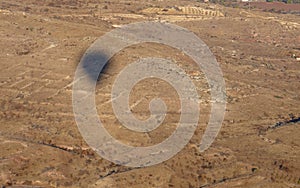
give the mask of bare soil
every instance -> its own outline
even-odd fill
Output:
[[[276,10],[282,11],[280,10],[285,11],[298,11],[299,13],[300,9],[300,4],[288,4],[280,2],[252,2],[251,5],[258,8],[265,10],[272,10],[272,9],[276,11]]]
[[[272,187],[300,187],[300,131],[299,122],[293,120],[300,117],[300,62],[295,58],[300,57],[300,19],[298,15],[272,13],[268,12],[225,7],[213,4],[204,4],[192,1],[136,1],[68,0],[46,1],[32,0],[0,0],[0,94],[0,185],[7,187],[127,187],[135,188],[152,187]],[[169,59],[183,68],[193,80],[201,97],[201,112],[199,125],[193,137],[187,146],[173,158],[161,164],[146,168],[132,168],[116,165],[100,157],[84,141],[77,128],[72,109],[72,83],[75,71],[80,59],[88,47],[99,37],[119,26],[140,21],[153,21],[170,22],[188,29],[196,34],[208,45],[220,64],[225,78],[228,99],[225,119],[221,131],[212,146],[202,154],[197,149],[209,118],[210,110],[210,94],[204,75],[189,57],[170,47],[149,43],[138,44],[125,49],[113,57],[106,68],[101,74],[96,93],[96,99],[99,116],[107,129],[116,139],[134,146],[143,146],[157,144],[169,136],[174,131],[180,115],[177,94],[171,86],[159,80],[152,79],[146,80],[136,85],[130,101],[133,113],[141,119],[149,117],[148,105],[153,97],[162,97],[170,108],[167,117],[159,129],[146,134],[132,132],[122,127],[114,115],[109,101],[112,84],[118,73],[128,64],[142,57],[161,57]],[[175,7],[184,7],[184,14],[179,13]],[[167,14],[158,11],[166,9]]]

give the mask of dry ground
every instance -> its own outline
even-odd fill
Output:
[[[257,8],[259,8],[265,10],[273,10],[278,11],[297,12],[299,13],[300,9],[300,4],[288,4],[280,2],[272,2],[274,3],[266,2],[253,2],[252,5],[253,6]]]
[[[285,15],[239,9],[227,8],[210,4],[203,4],[192,1],[135,1],[69,0],[46,1],[30,0],[0,0],[0,94],[0,185],[18,187],[137,187],[300,187],[300,132],[299,123],[288,123],[284,126],[273,129],[269,127],[281,121],[286,121],[300,117],[300,63],[293,56],[300,57],[300,16],[285,14]],[[116,26],[145,20],[173,22],[192,31],[208,45],[217,58],[223,71],[228,97],[226,115],[221,131],[210,149],[201,154],[197,149],[207,122],[210,108],[209,101],[209,92],[202,72],[198,71],[193,61],[185,55],[169,47],[145,43],[127,48],[113,57],[102,75],[97,87],[96,98],[99,115],[110,133],[123,142],[133,145],[151,145],[160,142],[172,133],[178,121],[178,100],[175,91],[167,84],[154,79],[139,83],[134,89],[131,102],[141,101],[134,105],[133,112],[142,118],[148,115],[147,106],[152,97],[160,96],[171,106],[170,113],[163,124],[159,129],[148,134],[140,134],[131,132],[122,127],[115,117],[108,102],[113,81],[120,70],[127,64],[141,57],[162,57],[170,59],[186,70],[191,76],[201,96],[201,120],[193,138],[181,152],[171,159],[163,163],[152,167],[135,169],[119,166],[103,159],[91,150],[84,141],[77,128],[72,111],[72,81],[76,67],[86,49],[98,38]],[[175,7],[184,7],[184,13],[178,12]]]

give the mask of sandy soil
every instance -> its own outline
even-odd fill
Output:
[[[1,0],[0,5],[0,94],[0,185],[8,187],[112,187],[232,187],[300,187],[300,181],[300,124],[296,121],[300,116],[300,62],[294,57],[300,57],[300,16],[289,14],[276,14],[260,11],[230,8],[212,4],[204,4],[192,1],[123,1],[113,2],[98,0],[61,0],[57,1],[19,0]],[[209,117],[209,91],[202,72],[197,70],[194,62],[187,56],[172,48],[156,44],[146,43],[129,47],[114,56],[102,73],[97,87],[96,96],[98,113],[108,131],[122,142],[133,145],[152,145],[160,142],[169,136],[174,130],[179,117],[177,95],[170,85],[154,79],[143,81],[134,88],[131,104],[135,104],[132,110],[137,116],[143,118],[149,116],[148,105],[152,97],[160,95],[171,108],[170,113],[160,128],[147,134],[134,133],[122,127],[113,114],[111,105],[108,101],[114,79],[124,66],[141,57],[162,57],[170,59],[186,70],[191,76],[202,98],[200,122],[195,134],[187,146],[173,158],[161,164],[146,168],[132,168],[116,165],[98,156],[85,142],[77,128],[72,109],[72,83],[76,67],[85,51],[96,39],[115,27],[125,24],[146,20],[171,22],[191,30],[207,44],[219,62],[225,77],[228,100],[226,114],[222,129],[212,146],[205,153],[200,153],[197,148]],[[174,7],[184,7],[184,14],[177,13]],[[163,9],[172,10],[167,14],[151,11]]]

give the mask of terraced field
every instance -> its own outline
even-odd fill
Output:
[[[217,17],[222,17],[225,15],[219,11],[206,9],[199,7],[173,7],[171,8],[148,8],[142,11],[143,13],[154,14],[174,15],[178,15],[193,16],[198,16]]]

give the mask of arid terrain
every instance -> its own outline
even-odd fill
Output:
[[[240,2],[226,1],[224,4],[227,6],[236,7],[240,7],[248,9],[265,11],[266,12],[270,12],[284,14],[295,14],[299,15],[300,13],[300,4],[298,3],[293,3],[275,2],[264,2],[258,1],[244,2]]]
[[[300,8],[300,4],[289,4],[281,2],[272,2],[274,3],[266,2],[253,2],[249,5],[263,10],[270,11],[282,11],[288,13],[298,13],[299,15]]]
[[[273,188],[300,187],[300,60],[300,15],[267,12],[262,9],[244,9],[184,0],[147,0],[143,1],[133,0],[115,1],[93,0],[0,0],[0,181],[1,187],[63,187],[138,188],[159,187],[164,188],[255,187]],[[79,132],[74,117],[72,105],[72,85],[76,68],[86,50],[96,39],[117,27],[127,24],[143,21],[169,22],[185,28],[193,32],[207,44],[218,61],[222,70],[226,84],[227,100],[227,108],[222,128],[212,146],[201,154],[198,148],[210,114],[210,94],[206,80],[203,74],[189,57],[176,49],[162,45],[150,43],[144,43],[128,47],[114,56],[101,74],[96,89],[96,99],[98,114],[107,130],[117,139],[127,144],[135,146],[147,146],[159,143],[168,137],[175,129],[180,116],[178,96],[173,88],[163,81],[154,79],[143,80],[134,87],[130,100],[132,111],[138,118],[144,119],[149,116],[148,104],[153,97],[161,97],[169,108],[167,117],[159,128],[149,133],[138,133],[130,131],[123,127],[114,115],[109,99],[113,83],[119,72],[127,65],[142,57],[161,57],[171,60],[187,72],[193,81],[201,98],[201,113],[198,127],[188,145],[174,157],[160,164],[144,168],[131,168],[114,164],[102,158],[89,147]]]

